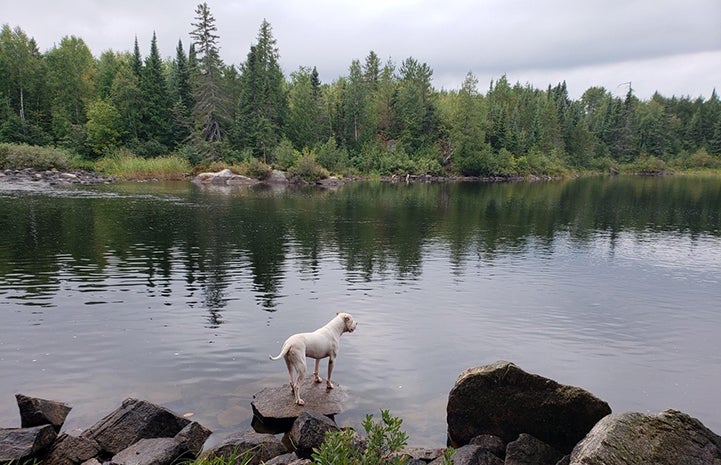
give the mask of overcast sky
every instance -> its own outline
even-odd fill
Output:
[[[619,84],[631,81],[636,96],[647,100],[655,90],[666,96],[709,97],[714,87],[721,93],[721,0],[475,0],[238,0],[208,0],[208,5],[216,20],[223,62],[237,65],[244,61],[264,18],[271,24],[286,77],[300,66],[317,67],[322,82],[328,83],[347,73],[353,58],[362,62],[371,49],[383,60],[392,59],[397,65],[410,55],[434,70],[433,83],[436,88],[458,88],[469,70],[479,79],[479,90],[485,93],[491,80],[504,75],[513,83],[518,81],[539,88],[565,80],[572,98],[578,98],[589,86],[602,86],[617,95],[625,94],[627,87]],[[142,56],[149,54],[151,36],[155,30],[162,57],[174,57],[179,38],[187,49],[198,0],[24,0],[13,2],[2,0],[0,23],[20,28],[35,39],[43,53],[69,34],[82,38],[97,58],[104,50],[131,51],[137,35]]]

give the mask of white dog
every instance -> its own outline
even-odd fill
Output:
[[[291,388],[294,394],[296,405],[305,405],[300,396],[300,385],[306,373],[306,357],[315,358],[314,378],[316,383],[321,383],[322,379],[319,375],[319,365],[321,359],[328,357],[328,374],[326,382],[328,390],[333,388],[331,377],[334,364],[339,350],[340,336],[346,332],[352,333],[356,328],[357,324],[349,313],[337,313],[337,316],[324,326],[310,333],[300,333],[292,335],[284,342],[280,354],[275,357],[270,356],[271,361],[284,357],[289,373]],[[294,379],[294,368],[298,377]]]

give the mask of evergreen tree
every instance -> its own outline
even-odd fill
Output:
[[[289,114],[286,134],[297,149],[314,147],[318,143],[321,130],[320,108],[317,96],[317,90],[313,84],[313,74],[311,70],[302,67],[297,71],[292,73],[289,94]]]
[[[193,105],[191,78],[191,71],[188,58],[183,49],[182,41],[179,40],[176,49],[176,56],[172,64],[170,79],[169,94],[171,105],[171,128],[172,126],[171,142],[173,146],[177,146],[186,140],[191,135],[192,129],[192,117],[191,112]]]
[[[221,91],[221,74],[222,62],[219,55],[219,48],[217,44],[219,37],[216,33],[215,19],[211,13],[207,3],[201,3],[195,10],[195,22],[191,24],[194,28],[190,35],[194,42],[194,51],[197,55],[197,72],[195,72],[193,117],[195,122],[195,134],[197,141],[220,142],[223,138],[222,122],[226,114],[226,100]],[[190,62],[193,63],[196,59],[194,55]]]
[[[170,143],[170,136],[169,125],[171,120],[170,113],[170,103],[167,91],[168,87],[163,72],[163,65],[158,50],[156,36],[153,32],[150,53],[146,59],[141,73],[140,88],[141,99],[143,103],[141,113],[140,137],[147,142],[153,142],[153,144],[145,145],[153,149],[145,155],[161,155]]]
[[[287,102],[284,88],[285,80],[278,62],[279,56],[276,41],[273,37],[270,24],[264,19],[259,30],[256,45],[251,46],[246,62],[241,66],[241,91],[236,122],[236,134],[241,147],[249,148],[266,161],[272,150],[282,138],[287,110]]]

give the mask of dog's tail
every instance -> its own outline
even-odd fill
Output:
[[[288,346],[284,344],[281,351],[278,355],[274,357],[271,355],[269,355],[269,359],[272,360],[277,360],[284,356],[288,351]]]

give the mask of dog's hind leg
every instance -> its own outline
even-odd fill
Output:
[[[316,383],[321,383],[322,379],[319,375],[319,373],[320,359],[315,359],[314,375],[314,379]]]

